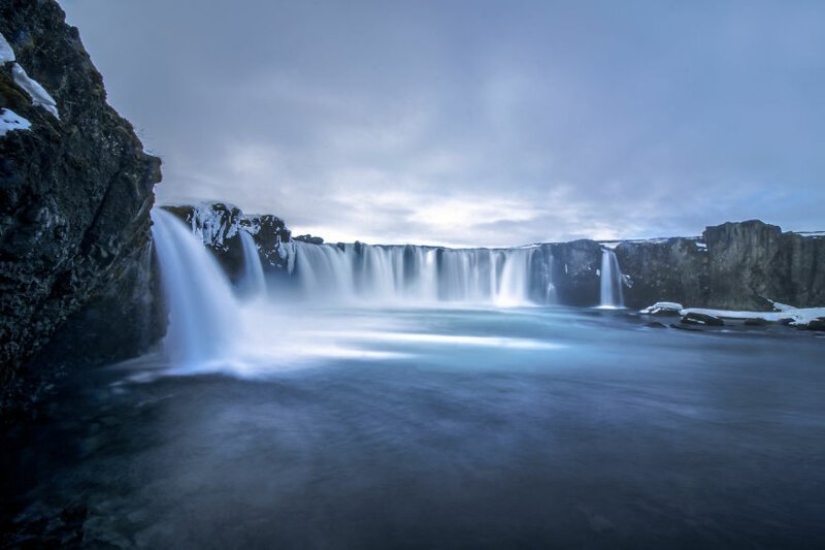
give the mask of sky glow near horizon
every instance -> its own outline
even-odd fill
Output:
[[[825,4],[814,2],[546,2],[542,1],[292,2],[241,0],[231,3],[184,0],[59,0],[104,78],[111,104],[133,123],[146,148],[163,159],[164,180],[156,189],[160,202],[228,201],[250,213],[271,213],[283,218],[296,234],[313,233],[328,240],[478,246],[506,246],[586,237],[608,239],[700,234],[706,225],[757,218],[790,230],[825,230],[825,33],[821,33]]]

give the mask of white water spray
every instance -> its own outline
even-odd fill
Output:
[[[243,294],[249,298],[254,299],[265,296],[266,292],[266,283],[262,265],[256,244],[252,235],[248,232],[240,229],[239,233],[243,249],[244,265],[244,273],[240,285]]]
[[[164,343],[164,349],[182,372],[194,372],[208,363],[228,359],[234,354],[240,317],[236,302],[228,280],[201,242],[182,222],[169,213],[156,208],[152,213],[154,242],[160,264],[170,321],[169,328]]]
[[[600,308],[624,308],[621,274],[615,253],[611,250],[603,248],[602,255],[600,278],[601,291]]]

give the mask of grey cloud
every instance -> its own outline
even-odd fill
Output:
[[[825,7],[817,3],[515,2],[270,2],[247,0],[238,2],[66,0],[62,2],[104,76],[113,104],[136,124],[149,148],[164,158],[165,181],[157,188],[161,199],[197,198],[229,200],[250,211],[273,211],[299,230],[308,226],[325,236],[350,235],[372,242],[422,241],[503,245],[588,235],[636,237],[699,233],[705,225],[756,217],[794,229],[821,229],[825,220],[814,204],[824,204],[825,138],[825,36],[818,29]],[[465,213],[440,222],[439,199],[450,205],[468,204]],[[503,205],[494,220],[466,218],[466,212],[489,212],[497,204]]]

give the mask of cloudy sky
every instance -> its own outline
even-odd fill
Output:
[[[511,245],[585,237],[607,239],[699,234],[706,225],[756,218],[793,230],[825,230],[825,2],[803,1],[592,2],[429,0],[386,1],[268,0],[60,0],[104,77],[111,103],[134,124],[147,149],[164,159],[164,182],[156,189],[161,202],[219,199],[235,203],[248,213],[275,213],[298,233],[313,233],[331,240],[469,245]]]

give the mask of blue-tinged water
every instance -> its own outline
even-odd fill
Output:
[[[783,327],[744,327],[704,333],[645,327],[646,320],[622,312],[547,308],[507,310],[419,309],[274,310],[245,311],[245,350],[235,361],[182,371],[156,355],[72,378],[38,424],[6,436],[3,471],[5,544],[21,545],[54,532],[68,543],[93,548],[316,548],[333,549],[462,548],[823,548],[825,537],[825,338]]]

